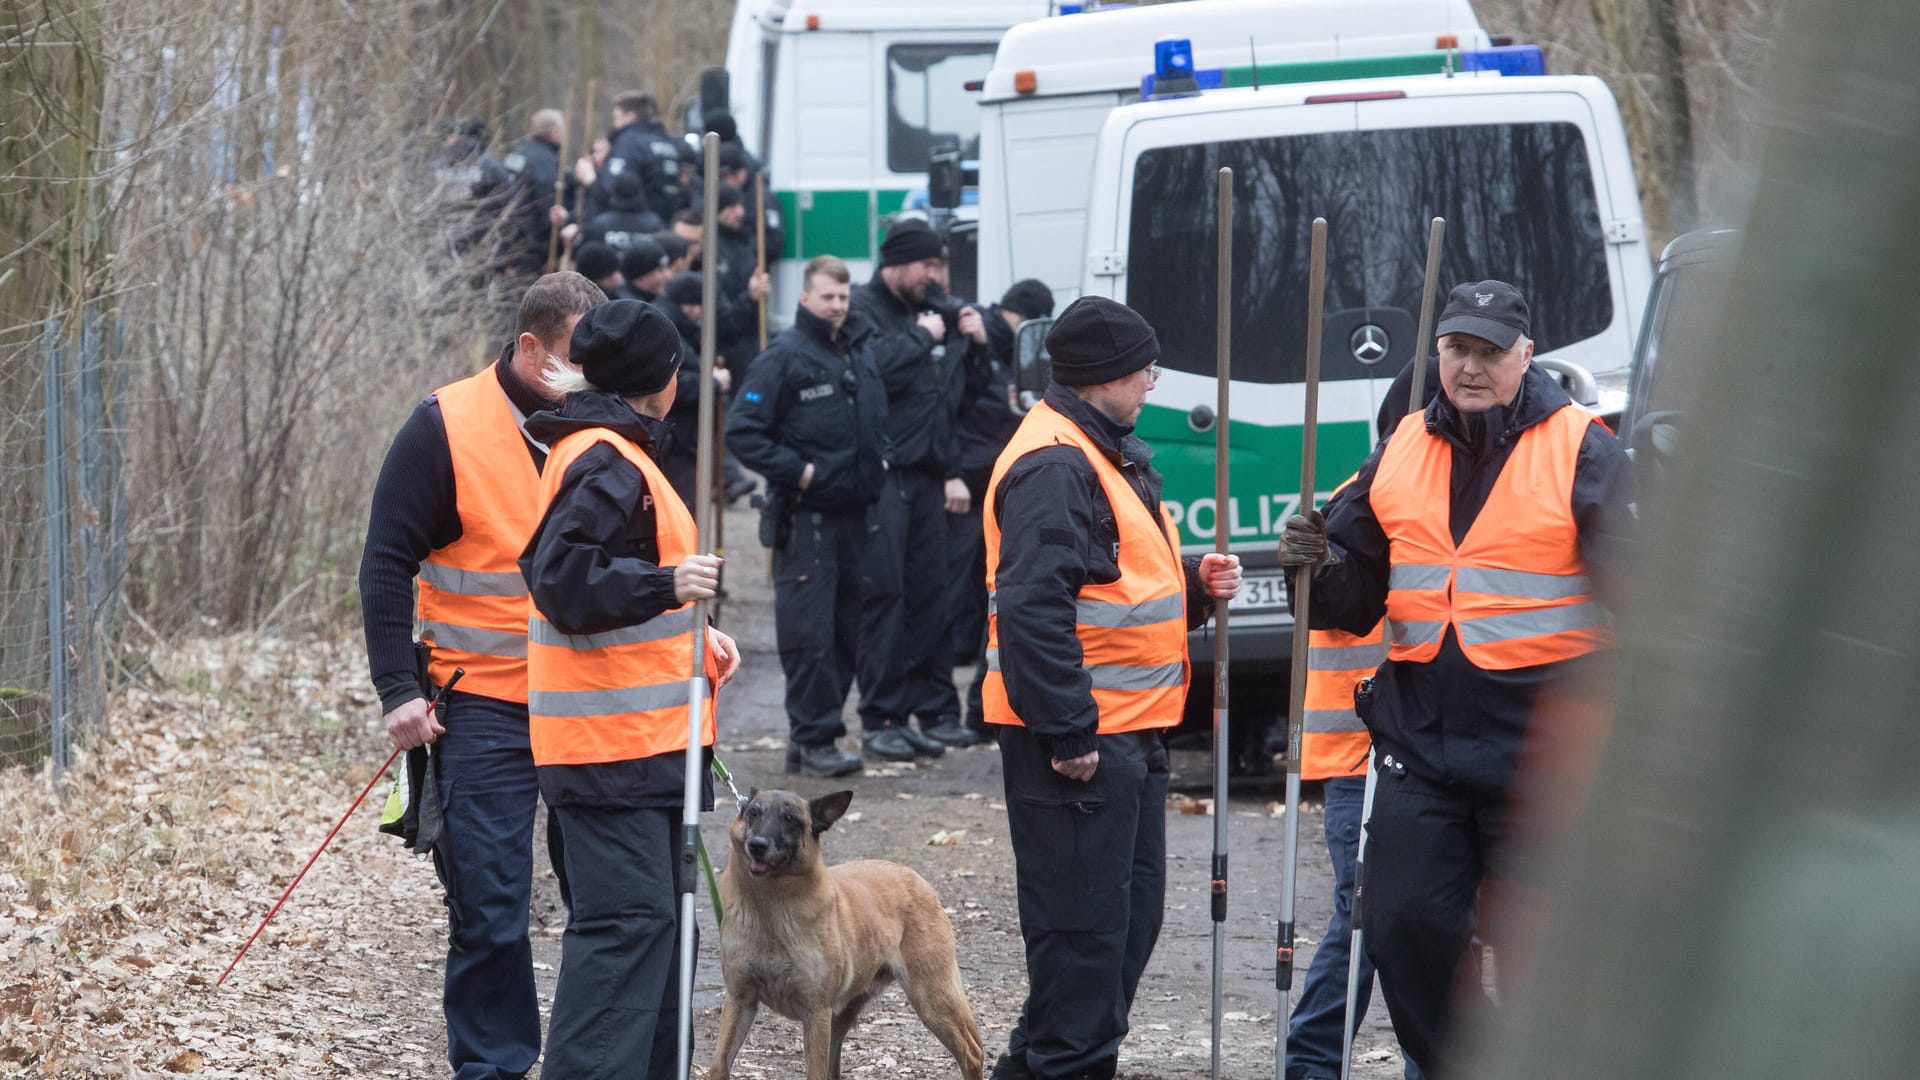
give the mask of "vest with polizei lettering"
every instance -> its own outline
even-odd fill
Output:
[[[1466,660],[1484,670],[1509,670],[1571,659],[1607,646],[1611,639],[1608,613],[1594,596],[1581,552],[1570,500],[1579,451],[1594,414],[1568,404],[1520,434],[1487,499],[1461,543],[1453,543],[1450,524],[1453,445],[1426,430],[1424,413],[1412,413],[1401,422],[1382,454],[1370,492],[1370,503],[1391,547],[1387,615],[1392,627],[1391,659],[1403,662],[1432,662],[1448,629],[1454,631]]]
[[[422,638],[433,641],[429,677],[443,686],[456,668],[465,668],[460,691],[515,702],[526,702],[526,622],[530,609],[529,592],[516,562],[538,523],[540,476],[495,366],[491,364],[479,373],[434,391],[450,450],[461,535],[453,544],[431,551],[418,571],[416,612]]]
[[[600,764],[645,758],[686,750],[694,637],[705,626],[696,626],[696,606],[689,602],[635,625],[592,634],[564,634],[533,610],[527,625],[530,738],[535,766]],[[593,428],[572,432],[553,446],[542,478],[540,504],[544,510],[560,490],[568,467],[591,447],[604,442],[613,447],[642,473],[655,510],[658,566],[674,566],[696,552],[698,538],[692,516],[652,459],[627,439],[608,429]],[[710,648],[704,656],[705,695],[701,745],[712,746],[717,731],[712,689],[718,677],[718,662]]]
[[[1387,656],[1383,621],[1364,637],[1337,630],[1314,630],[1310,632],[1302,737],[1301,779],[1316,780],[1365,775],[1370,736],[1355,710],[1354,691],[1361,680],[1373,675]]]
[[[987,651],[988,673],[982,689],[983,717],[989,723],[1024,726],[1009,702],[1002,670],[1017,667],[1019,657],[1003,655],[999,645],[995,577],[1000,561],[1001,531],[992,495],[1014,463],[1026,454],[1053,445],[1073,446],[1086,456],[1113,511],[1119,534],[1119,577],[1113,583],[1084,583],[1077,595],[1076,629],[1098,714],[1098,735],[1174,726],[1180,720],[1190,677],[1186,632],[1185,573],[1180,559],[1177,528],[1164,508],[1158,522],[1123,474],[1077,424],[1043,402],[1030,411],[995,463],[984,511],[987,585],[990,597]]]

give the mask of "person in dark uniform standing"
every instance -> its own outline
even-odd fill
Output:
[[[656,455],[661,469],[684,502],[693,499],[697,474],[697,452],[696,437],[702,391],[699,375],[703,294],[701,276],[690,272],[675,275],[668,280],[655,304],[669,319],[682,340],[688,362],[682,364],[678,378],[678,391],[667,417],[672,431]],[[713,378],[723,394],[732,383],[728,369],[716,363]]]
[[[1025,279],[1010,287],[997,305],[990,305],[983,314],[991,367],[977,386],[970,386],[956,418],[956,473],[965,485],[969,496],[966,510],[948,515],[948,567],[949,669],[972,665],[977,669],[964,699],[963,723],[969,730],[986,734],[981,708],[981,690],[986,674],[984,655],[987,607],[984,573],[983,509],[987,486],[995,460],[1021,422],[1012,401],[1016,332],[1027,319],[1050,317],[1055,304],[1050,289],[1037,279]]]
[[[1158,338],[1138,313],[1105,297],[1082,297],[1067,307],[1047,337],[1054,381],[995,463],[985,518],[986,582],[992,594],[984,716],[998,729],[1030,991],[1020,1018],[992,1074],[995,1080],[1112,1080],[1138,982],[1158,938],[1165,900],[1165,803],[1170,773],[1160,733],[1181,719],[1190,673],[1186,633],[1239,590],[1240,570],[1236,556],[1183,557],[1172,520],[1160,503],[1161,479],[1132,426],[1157,378]]]
[[[946,512],[951,500],[965,501],[965,486],[954,474],[953,414],[960,398],[961,373],[969,358],[969,338],[985,339],[985,325],[976,308],[965,308],[950,331],[944,316],[925,308],[930,289],[944,281],[947,249],[938,234],[925,222],[909,219],[894,223],[881,246],[880,266],[871,280],[853,291],[853,315],[872,328],[871,354],[887,393],[889,430],[896,455],[879,511],[880,535],[870,549],[869,587],[860,650],[862,752],[888,762],[941,754],[948,745],[972,745],[979,737],[961,726],[946,645]],[[909,719],[918,714],[924,729],[915,731]]]
[[[865,348],[866,327],[849,317],[850,275],[840,259],[822,255],[807,264],[794,324],[777,335],[755,365],[727,416],[728,445],[769,483],[760,539],[772,549],[778,648],[786,681],[785,701],[791,730],[786,770],[814,776],[838,776],[860,770],[860,759],[839,749],[834,741],[846,734],[841,715],[855,676],[867,549],[876,541],[877,513],[891,450],[887,420],[887,397]]]
[[[561,179],[560,142],[567,121],[559,110],[541,109],[531,116],[528,133],[497,164],[483,163],[481,178],[474,191],[475,197],[503,207],[498,258],[502,271],[510,276],[531,279],[545,270],[552,231],[565,225],[574,182],[571,172],[566,175],[561,202],[555,203],[555,182]]]
[[[593,310],[575,328],[570,346],[581,370],[552,364],[547,385],[566,395],[562,407],[530,417],[527,430],[552,448],[540,488],[542,515],[519,561],[534,607],[526,639],[530,744],[541,793],[561,823],[571,900],[542,1075],[550,1080],[669,1080],[677,1066],[677,866],[691,705],[689,686],[697,634],[707,636],[701,746],[715,740],[715,696],[737,670],[740,656],[732,640],[696,617],[695,601],[716,595],[721,559],[701,551],[692,516],[654,463],[685,351],[663,312],[624,298]],[[703,784],[701,808],[712,808],[710,784]]]
[[[1365,938],[1402,1049],[1427,1076],[1454,1076],[1449,1035],[1459,990],[1478,981],[1459,978],[1483,880],[1504,872],[1513,825],[1509,799],[1534,708],[1544,687],[1574,676],[1584,659],[1610,645],[1610,621],[1602,601],[1611,551],[1629,531],[1628,480],[1621,448],[1595,415],[1574,404],[1554,378],[1533,364],[1528,304],[1510,283],[1484,280],[1455,286],[1438,321],[1440,396],[1399,422],[1323,512],[1290,516],[1281,533],[1281,563],[1314,576],[1311,628],[1365,635],[1385,616],[1391,629],[1388,658],[1376,677],[1369,725],[1379,773],[1366,854]]]
[[[671,278],[670,262],[666,254],[651,236],[637,237],[621,257],[620,270],[625,283],[619,294],[619,298],[635,299],[657,305],[667,282]]]
[[[506,1080],[531,1070],[540,1051],[540,1016],[528,932],[533,867],[531,844],[538,792],[527,730],[527,621],[531,608],[516,562],[539,517],[539,483],[548,448],[525,431],[525,418],[551,404],[540,372],[550,359],[568,360],[571,330],[584,315],[606,302],[599,288],[574,272],[543,276],[526,291],[519,308],[519,334],[483,372],[440,388],[415,409],[392,443],[376,485],[359,579],[368,663],[393,744],[403,750],[432,743],[446,825],[432,852],[448,905],[449,928],[443,997],[450,1063],[456,1080]],[[417,669],[413,632],[416,617],[434,645],[428,676],[442,686],[458,666],[467,672],[439,713],[428,709]]]
[[[687,194],[681,179],[681,144],[668,134],[658,119],[658,103],[651,94],[630,90],[615,97],[612,109],[613,130],[606,165],[594,187],[598,193],[592,201],[595,212],[606,208],[605,200],[613,188],[599,191],[601,183],[624,174],[633,173],[641,180],[648,208],[664,220],[672,220],[674,214],[687,205]]]
[[[663,219],[648,207],[640,178],[628,171],[608,178],[605,182],[609,190],[604,209],[589,217],[582,227],[580,237],[583,243],[602,243],[623,256],[635,243],[666,227]]]

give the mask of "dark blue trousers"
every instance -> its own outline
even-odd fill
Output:
[[[439,793],[445,816],[445,831],[434,852],[435,867],[447,895],[449,931],[443,1002],[448,1034],[448,1059],[456,1080],[501,1080],[522,1075],[533,1067],[541,1048],[540,1016],[528,934],[532,879],[532,833],[539,796],[528,736],[528,716],[525,705],[455,691],[447,695],[446,732],[436,741]]]
[[[1324,831],[1335,880],[1334,910],[1307,971],[1304,987],[1290,1018],[1286,1080],[1333,1080],[1339,1076],[1351,949],[1351,906],[1364,799],[1365,777],[1341,777],[1323,782],[1325,804]],[[1355,1013],[1355,1031],[1368,1011],[1374,979],[1373,963],[1361,956]],[[1409,1057],[1405,1067],[1406,1080],[1423,1080],[1420,1070]]]

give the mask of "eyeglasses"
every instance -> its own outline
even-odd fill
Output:
[[[1159,365],[1152,365],[1147,368],[1149,386],[1155,385],[1161,379],[1164,370]]]

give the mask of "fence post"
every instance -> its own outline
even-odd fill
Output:
[[[64,401],[59,320],[48,319],[43,332],[45,461],[46,567],[48,593],[49,744],[52,776],[56,784],[70,765],[67,724],[69,704],[66,652],[66,592],[67,496],[65,472]]]
[[[101,523],[103,511],[103,421],[102,410],[103,316],[99,310],[88,311],[83,318],[80,358],[76,373],[78,394],[76,443],[80,467],[82,585],[79,659],[84,697],[76,713],[95,735],[105,734],[105,697],[104,672],[106,585]]]

